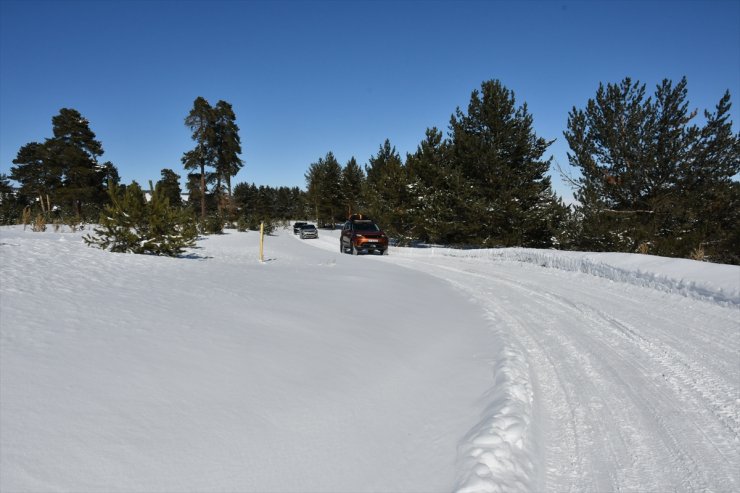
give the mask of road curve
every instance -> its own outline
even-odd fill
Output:
[[[735,305],[699,300],[584,274],[507,261],[426,254],[404,254],[402,249],[395,249],[383,261],[426,272],[449,283],[476,303],[491,322],[490,326],[504,342],[502,353],[492,356],[495,372],[489,407],[461,443],[458,491],[740,491],[740,312]],[[329,235],[316,245],[328,249],[336,240]]]

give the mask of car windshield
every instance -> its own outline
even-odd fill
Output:
[[[374,223],[370,221],[356,221],[355,224],[355,231],[376,232],[380,230],[378,226]]]
[[[307,226],[302,226],[302,228],[300,229],[307,230],[314,230],[317,228],[313,225],[305,225]]]

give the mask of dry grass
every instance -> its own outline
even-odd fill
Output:
[[[699,261],[704,261],[706,258],[704,247],[701,244],[697,247],[691,252],[690,257],[691,259]]]
[[[27,226],[31,223],[31,211],[30,207],[25,207],[23,210],[21,220],[25,230]]]
[[[42,232],[46,230],[46,219],[43,214],[38,214],[34,220],[32,226],[32,231],[35,232]]]

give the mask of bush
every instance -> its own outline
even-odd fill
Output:
[[[106,206],[100,217],[100,227],[94,229],[95,236],[87,235],[83,238],[88,245],[115,252],[124,252],[172,256],[176,256],[184,252],[185,248],[193,246],[197,235],[196,223],[185,210],[170,206],[159,185],[154,190],[151,201],[147,204],[137,183],[131,183],[122,194],[114,184],[109,187],[110,204]]]
[[[237,221],[236,228],[237,226],[237,231],[241,232],[245,232],[249,230],[250,229],[248,220],[244,217],[240,217]]]
[[[221,215],[217,214],[212,214],[201,220],[198,226],[198,228],[202,234],[223,234],[225,220]]]

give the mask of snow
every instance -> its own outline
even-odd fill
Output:
[[[265,239],[265,262],[259,263],[259,234],[235,232],[204,238],[183,258],[114,254],[85,246],[80,238],[88,231],[34,233],[19,227],[0,228],[0,491],[343,491],[458,491],[462,492],[598,490],[736,491],[740,489],[740,273],[739,267],[649,256],[517,249],[472,250],[391,248],[390,255],[356,257],[339,253],[338,232],[321,230],[319,239],[301,240],[285,229]]]

